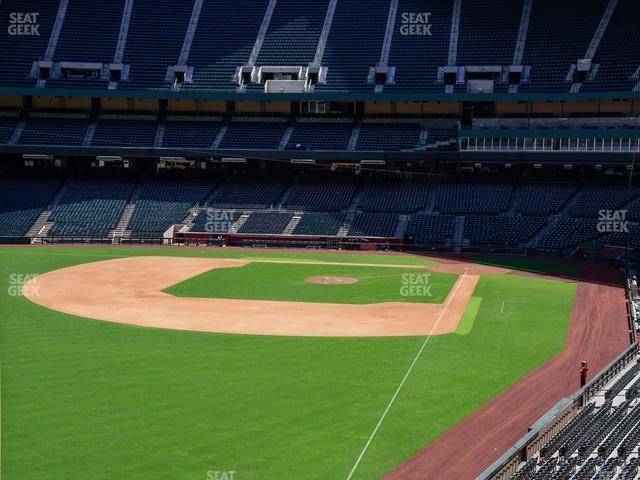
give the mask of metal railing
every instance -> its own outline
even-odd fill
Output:
[[[526,435],[481,474],[477,478],[477,480],[508,480],[517,470],[519,465],[535,455],[545,443],[575,415],[579,409],[589,401],[619,374],[623,370],[638,357],[638,343],[630,346],[608,365],[593,379],[589,383],[569,397],[564,398],[534,424]]]

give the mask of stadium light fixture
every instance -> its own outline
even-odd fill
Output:
[[[96,160],[101,161],[108,162],[119,161],[123,160],[121,156],[102,156],[98,155],[100,156],[96,156]]]
[[[24,154],[23,153],[22,158],[26,160],[46,160],[50,158],[49,155],[45,154]]]
[[[386,161],[384,160],[377,160],[373,159],[367,160],[368,159],[364,159],[360,161],[361,166],[362,165],[386,165]]]

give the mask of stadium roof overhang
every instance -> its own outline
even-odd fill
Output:
[[[131,89],[123,90],[64,88],[44,88],[0,87],[0,95],[41,96],[76,96],[114,98],[205,100],[238,101],[309,101],[320,100],[353,102],[355,101],[450,101],[488,102],[501,101],[568,101],[640,99],[640,91],[578,92],[580,93],[558,92],[519,93],[514,94],[504,93],[485,94],[481,93],[456,93],[409,91],[385,91],[378,93],[371,91],[321,91],[302,93],[287,93],[241,92],[218,90],[155,90],[147,89],[135,90]]]

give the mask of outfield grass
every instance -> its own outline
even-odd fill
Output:
[[[226,251],[186,251],[147,249],[10,249],[0,249],[0,347],[2,383],[2,478],[7,480],[52,479],[206,479],[208,470],[236,470],[235,480],[274,479],[341,479],[347,475],[423,340],[418,337],[384,338],[310,338],[227,335],[142,328],[78,318],[47,310],[8,293],[12,274],[39,273],[111,257],[159,253],[216,256]],[[482,298],[470,332],[464,335],[433,336],[353,477],[359,479],[377,479],[563,348],[575,284],[522,277],[482,276],[473,295]],[[374,255],[376,261],[400,265],[411,257]],[[369,263],[358,256],[338,256],[343,261]],[[295,254],[295,258],[316,259],[323,254]],[[269,257],[268,252],[246,252],[252,256]],[[274,256],[285,260],[290,254],[278,253]]]
[[[457,279],[457,275],[451,274],[430,272],[424,269],[416,269],[385,267],[283,263],[255,263],[235,268],[214,269],[163,290],[173,295],[185,297],[198,297],[236,299],[312,302],[347,304],[369,304],[387,302],[442,303]],[[306,279],[320,276],[329,276],[357,278],[359,282],[350,284],[326,284],[308,283]],[[411,296],[407,287],[414,286],[422,287]]]

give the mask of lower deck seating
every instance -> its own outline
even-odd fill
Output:
[[[447,213],[486,214],[496,214],[507,209],[509,204],[513,187],[511,184],[506,184],[498,183],[494,184],[488,183],[477,184],[473,183],[448,183],[439,186],[439,194],[436,200],[436,209],[442,212]]]
[[[251,214],[241,227],[239,228],[238,233],[255,234],[272,234],[276,235],[282,233],[293,217],[293,213],[285,212],[256,212]]]
[[[334,236],[344,227],[348,236],[403,237],[416,244],[449,245],[453,243],[455,226],[465,227],[456,234],[463,246],[535,246],[547,251],[561,251],[590,242],[625,247],[629,238],[631,248],[640,248],[639,197],[627,205],[628,189],[620,185],[534,184],[522,186],[512,195],[512,184],[445,184],[429,183],[425,180],[403,181],[372,181],[368,179],[326,175],[295,180],[291,183],[289,177],[270,177],[264,179],[233,177],[216,185],[204,181],[144,182],[132,192],[133,181],[67,181],[61,197],[50,215],[52,226],[48,231],[51,236],[107,236],[117,225],[128,199],[132,199],[134,206],[128,229],[133,237],[158,238],[172,225],[189,221],[188,212],[194,205],[211,208],[201,212],[193,222],[192,231],[225,233],[246,210],[275,209],[269,212],[254,212],[240,229],[241,233],[281,234],[294,214],[303,216],[291,225],[291,234]],[[59,182],[28,182],[1,180],[0,185],[0,235],[24,235],[50,202]],[[603,220],[597,204],[587,198],[594,190],[603,204],[630,211],[626,219],[618,216]],[[575,190],[580,197],[573,199]]]
[[[0,236],[24,236],[48,205],[60,185],[60,181],[52,180],[0,180]]]
[[[332,236],[336,235],[344,220],[344,215],[337,213],[304,213],[292,234],[299,235],[325,235]]]
[[[583,406],[544,443],[538,452],[532,451],[531,459],[521,464],[515,475],[510,476],[511,480],[553,479],[590,480],[633,480],[637,478],[638,470],[640,435],[640,405],[639,401],[640,387],[640,364],[634,361],[628,365],[600,390],[595,398]]]
[[[624,229],[619,229],[624,231],[612,232],[605,235],[602,239],[602,243],[606,245],[617,246],[626,248],[628,240],[629,248],[640,249],[640,224],[636,223],[627,223]]]
[[[508,246],[527,244],[546,224],[546,219],[539,217],[526,217],[486,216],[466,216],[464,223],[464,237],[470,240],[470,244],[479,245]]]
[[[132,182],[77,181],[66,185],[67,190],[53,210],[48,220],[54,222],[49,232],[50,236],[106,236],[115,228],[130,195],[133,186]]]
[[[159,237],[172,225],[182,222],[187,216],[188,210],[197,203],[203,201],[212,188],[212,184],[196,184],[165,182],[150,182],[140,185],[132,217],[127,228],[131,231],[132,237]]]
[[[346,208],[350,203],[356,188],[356,184],[349,181],[324,181],[320,179],[313,179],[309,180],[302,180],[292,186],[286,205],[290,208],[298,208],[310,210],[315,210],[334,211]]]
[[[209,205],[220,208],[266,208],[274,206],[278,200],[286,186],[286,180],[237,179],[229,179],[222,183],[214,192],[209,200]]]
[[[576,184],[524,184],[520,192],[517,210],[523,214],[532,215],[546,215],[557,212],[570,198],[576,190]]]
[[[412,212],[423,208],[427,205],[429,190],[429,184],[426,182],[408,182],[381,181],[383,182],[369,183],[362,187],[359,206],[368,211],[397,211]]]
[[[435,214],[417,214],[412,216],[407,226],[405,237],[412,239],[415,244],[424,244],[441,245],[450,244],[453,238],[456,219],[455,216]]]
[[[198,213],[191,226],[190,232],[215,233],[227,233],[233,224],[237,221],[241,214],[238,212],[211,208],[207,208]]]
[[[398,215],[389,213],[365,213],[357,214],[348,231],[349,236],[383,237],[388,238],[394,237],[398,220]]]
[[[640,187],[632,187],[631,189],[622,185],[586,185],[579,193],[576,201],[571,210],[571,215],[578,217],[593,217],[599,214],[600,210],[609,210],[619,208],[631,198],[640,193]]]
[[[559,218],[543,235],[537,244],[540,248],[558,251],[568,247],[573,247],[585,242],[595,240],[599,235],[597,227],[597,220],[594,218],[568,218]]]

